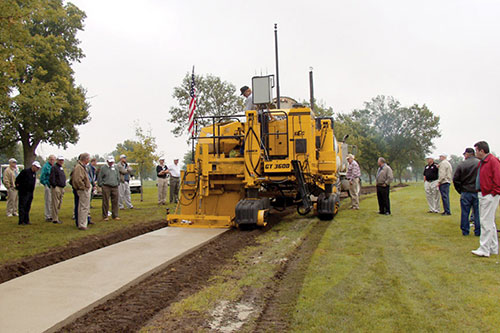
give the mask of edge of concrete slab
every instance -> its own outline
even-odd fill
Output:
[[[160,271],[169,265],[178,260],[188,255],[207,244],[217,239],[231,229],[227,229],[227,230],[197,245],[183,253],[182,253],[175,257],[168,260],[162,264],[148,271],[111,293],[92,303],[66,318],[45,331],[45,333],[51,333],[56,331],[60,329],[82,316],[86,314],[96,307],[102,304],[111,299],[144,280],[155,273]],[[157,230],[164,229],[162,228]]]

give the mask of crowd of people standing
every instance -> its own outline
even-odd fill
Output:
[[[121,155],[119,163],[115,164],[115,158],[110,156],[106,159],[106,163],[97,170],[97,160],[86,153],[82,153],[68,178],[74,197],[74,207],[73,216],[76,226],[80,230],[85,230],[93,223],[90,216],[91,202],[99,187],[102,195],[102,219],[108,222],[110,217],[115,220],[120,220],[119,209],[134,209],[131,199],[130,181],[134,171],[127,161],[127,155]],[[41,169],[40,182],[44,187],[44,213],[45,221],[57,224],[62,224],[59,214],[62,204],[67,183],[67,178],[64,169],[64,156],[50,155],[42,167],[38,161],[33,162],[31,166],[19,172],[16,159],[11,158],[3,176],[3,181],[8,191],[6,212],[8,217],[19,216],[19,225],[31,225],[29,214],[36,182],[36,173]],[[170,203],[177,203],[180,179],[180,168],[177,158],[169,168],[164,164],[165,159],[161,158],[157,169],[158,183],[158,204],[166,204],[166,192],[168,188],[167,176],[170,176]],[[109,210],[111,200],[111,213]]]

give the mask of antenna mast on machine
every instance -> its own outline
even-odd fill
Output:
[[[275,48],[276,68],[276,80],[277,108],[280,109],[280,94],[279,75],[279,70],[278,51],[278,38],[277,29],[277,25],[275,22],[274,26],[275,40]]]

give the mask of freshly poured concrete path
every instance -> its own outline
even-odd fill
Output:
[[[221,229],[164,228],[56,264],[0,284],[0,332],[40,332],[58,329],[72,320],[131,285],[136,283],[164,267],[178,257],[185,255],[227,230]]]

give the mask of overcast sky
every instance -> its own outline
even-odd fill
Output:
[[[380,94],[393,96],[404,105],[425,104],[440,118],[441,138],[437,139],[435,153],[461,154],[465,148],[480,140],[488,141],[492,150],[500,153],[500,135],[499,89],[500,69],[500,0],[461,0],[403,1],[399,0],[263,1],[186,1],[72,0],[74,4],[86,12],[85,30],[78,35],[86,57],[74,66],[77,82],[88,90],[92,121],[79,128],[81,140],[64,151],[44,144],[36,151],[43,156],[59,152],[69,159],[84,151],[102,155],[115,149],[117,143],[134,138],[134,122],[138,121],[143,128],[150,128],[157,139],[159,151],[170,163],[173,158],[182,157],[187,149],[186,138],[175,138],[171,133],[172,125],[167,122],[169,109],[175,102],[172,97],[173,90],[195,64],[197,74],[211,73],[239,87],[251,84],[251,77],[257,74],[274,74],[274,39],[273,24],[278,22],[281,94],[300,100],[308,98],[308,69],[314,67],[315,97],[338,112],[346,112],[363,107],[363,103]]]

